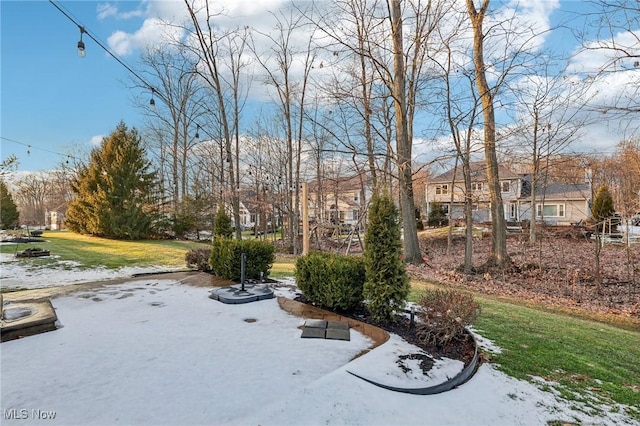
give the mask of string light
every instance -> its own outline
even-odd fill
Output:
[[[27,147],[27,155],[30,155],[31,149],[41,151],[60,156],[65,156],[69,159],[78,159],[78,158],[68,154],[62,153],[47,149],[38,147],[36,146],[32,146],[29,144],[12,139],[1,136],[0,137],[1,140],[14,143],[22,146]]]
[[[85,47],[82,37],[85,32],[85,30],[83,26],[79,26],[80,32],[80,39],[77,44],[78,54],[79,58],[84,58],[86,54]]]
[[[152,90],[152,94],[156,95],[163,101],[168,104],[165,98],[157,91],[144,79],[120,58],[107,47],[83,25],[81,25],[77,19],[71,16],[71,13],[65,10],[62,6],[55,3],[54,0],[49,0],[50,3],[59,11],[79,28],[81,35],[80,40],[77,45],[78,49],[78,56],[83,57],[86,55],[85,44],[82,38],[83,34],[85,34],[95,42],[102,49],[119,63],[141,82],[146,87]],[[153,111],[155,105],[155,100],[152,95],[150,102],[150,105]]]

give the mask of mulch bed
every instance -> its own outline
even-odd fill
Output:
[[[473,338],[470,334],[466,334],[456,339],[452,339],[446,346],[426,345],[419,341],[408,317],[401,315],[396,316],[394,321],[383,323],[377,322],[372,319],[365,307],[361,307],[352,311],[336,311],[337,314],[357,320],[380,328],[390,333],[397,334],[406,341],[420,348],[435,359],[447,358],[462,361],[466,367],[471,361],[475,353],[475,343]],[[411,354],[403,357],[412,357],[409,359],[421,359],[421,367],[424,374],[427,374],[433,365],[432,359],[421,354]],[[314,306],[304,295],[300,294],[293,299],[299,302]],[[401,366],[403,359],[401,356],[397,362]]]

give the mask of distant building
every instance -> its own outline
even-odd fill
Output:
[[[536,189],[536,211],[534,216],[531,210],[532,199],[531,188],[531,174],[517,174],[503,166],[499,166],[499,182],[503,203],[505,220],[509,222],[519,222],[523,220],[531,220],[535,215],[535,220],[554,225],[559,224],[568,224],[588,219],[590,214],[591,186],[589,182],[576,184],[555,182],[544,184],[539,183]],[[426,186],[426,201],[428,213],[435,203],[440,203],[453,221],[463,222],[464,218],[464,209],[465,193],[462,167],[458,166],[456,170],[452,169],[431,179]],[[471,162],[470,166],[471,170],[471,188],[473,223],[491,222],[490,198],[485,162]]]

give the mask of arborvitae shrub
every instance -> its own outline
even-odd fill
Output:
[[[299,257],[296,262],[295,277],[298,286],[308,300],[317,305],[334,310],[351,310],[361,304],[363,299],[363,286],[365,278],[365,270],[363,258],[329,253],[312,253],[308,255]]]
[[[197,270],[207,272],[211,271],[210,259],[211,255],[211,248],[205,249],[196,249],[188,251],[185,257],[187,267],[195,267]]]
[[[454,290],[429,290],[422,294],[419,301],[419,308],[416,315],[419,320],[416,326],[416,334],[419,340],[426,344],[432,344],[443,346],[459,337],[464,331],[465,327],[473,324],[480,313],[480,307],[470,294]]]
[[[369,210],[369,220],[365,236],[365,248],[364,255],[366,271],[366,278],[363,290],[370,314],[376,321],[387,322],[393,319],[395,313],[403,309],[410,290],[410,286],[404,263],[401,258],[401,249],[400,226],[398,220],[398,212],[391,198],[387,196],[373,196]]]
[[[211,252],[210,262],[212,272],[216,275],[234,281],[239,281],[241,278],[241,258],[243,251],[246,255],[245,274],[246,279],[259,279],[262,271],[265,278],[270,274],[270,270],[275,260],[274,247],[269,243],[257,240],[239,240],[217,237],[214,240]]]
[[[233,234],[233,229],[230,216],[226,212],[224,204],[221,204],[218,210],[214,220],[214,236],[219,237],[230,238]]]

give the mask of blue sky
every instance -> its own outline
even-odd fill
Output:
[[[77,54],[77,43],[80,37],[80,30],[48,1],[2,1],[1,3],[1,136],[21,144],[1,139],[2,159],[13,153],[19,158],[19,170],[37,171],[54,168],[61,158],[58,154],[67,154],[76,145],[91,146],[92,138],[110,133],[122,119],[130,126],[139,126],[143,116],[132,106],[131,97],[143,95],[141,89],[128,89],[130,73],[85,35],[86,57],[81,59]],[[104,43],[116,28],[127,30],[136,25],[135,20],[121,21],[110,19],[98,20],[96,10],[98,2],[68,1],[60,3]],[[122,2],[119,7],[136,6],[138,2]]]
[[[88,37],[84,36],[87,54],[85,58],[78,57],[76,48],[80,35],[79,28],[48,1],[11,1],[1,0],[0,4],[1,30],[1,103],[0,126],[2,160],[14,153],[19,158],[19,171],[48,170],[54,168],[79,146],[87,149],[113,130],[121,120],[131,127],[143,128],[143,112],[133,106],[133,98],[148,99],[151,93],[139,88],[132,88],[132,75]],[[145,25],[159,13],[165,17],[180,13],[184,6],[180,0],[166,1],[117,1],[113,2],[77,1],[56,1],[106,46],[110,37],[117,31],[123,31],[118,48],[122,59],[129,65],[135,68],[141,45],[147,40],[152,40],[155,34]],[[264,18],[266,9],[287,2],[283,0],[217,0],[242,17],[243,25],[262,25],[269,30]],[[581,11],[585,3],[578,1],[561,1],[559,10],[551,7],[553,0],[526,2],[529,14],[546,18],[552,9],[551,19],[552,24],[568,17],[567,11]],[[613,133],[608,124],[592,128],[585,140],[586,144],[600,144],[600,149],[607,150],[623,136]],[[572,51],[574,47],[568,32],[556,31],[546,38],[546,43],[558,50]]]

